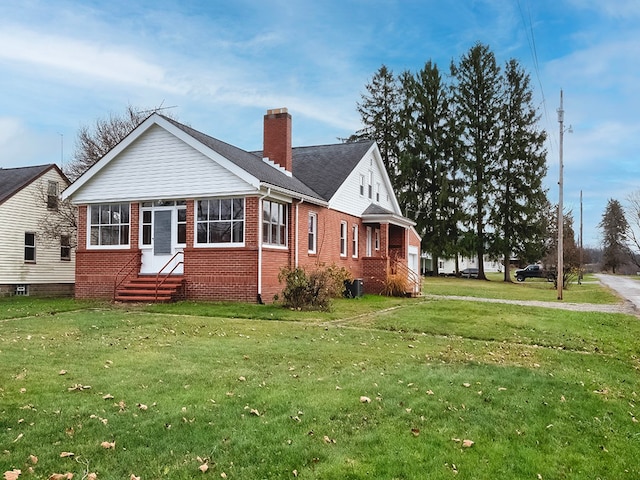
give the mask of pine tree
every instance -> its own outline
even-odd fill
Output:
[[[438,260],[455,249],[456,234],[455,197],[452,187],[455,173],[452,166],[451,141],[451,118],[449,90],[435,64],[428,60],[423,69],[414,75],[405,71],[400,78],[403,95],[403,105],[399,114],[400,123],[399,132],[403,140],[398,164],[399,178],[401,186],[399,200],[417,223],[416,227],[423,239],[423,250],[431,253],[434,271],[437,275]]]
[[[386,66],[382,65],[372,78],[370,83],[366,85],[367,94],[361,94],[362,101],[357,104],[357,109],[364,127],[349,138],[348,141],[355,141],[366,138],[375,140],[379,148],[384,163],[394,188],[396,188],[396,184],[398,149],[398,135],[397,131],[398,113],[400,106],[400,93],[398,81]]]
[[[493,254],[504,259],[504,282],[511,282],[509,267],[511,256],[522,257],[530,253],[541,245],[544,232],[543,212],[547,201],[546,192],[542,183],[547,171],[544,144],[547,134],[538,128],[538,115],[532,103],[533,94],[530,84],[530,78],[513,58],[506,65],[504,71],[503,95],[501,104],[500,121],[499,159],[495,177],[496,187],[493,199],[494,206],[491,217],[494,232],[492,244],[490,248]]]
[[[628,259],[627,236],[629,225],[626,219],[623,207],[617,200],[609,199],[601,220],[599,227],[602,231],[603,238],[602,242],[603,254],[603,267],[606,269],[611,269],[613,273],[616,273],[616,269],[624,265]]]
[[[468,53],[462,57],[457,65],[452,63],[451,72],[455,80],[455,96],[457,119],[462,128],[461,137],[464,149],[460,162],[461,170],[467,181],[466,203],[469,229],[465,236],[468,247],[472,248],[477,256],[479,268],[478,278],[486,279],[483,262],[488,240],[486,230],[489,220],[492,199],[495,192],[496,179],[499,162],[498,142],[500,133],[501,93],[501,74],[494,55],[486,45],[478,43],[470,49]]]

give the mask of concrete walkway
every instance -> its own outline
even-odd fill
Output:
[[[619,313],[632,315],[640,317],[640,281],[629,277],[604,274],[595,274],[599,282],[610,289],[622,299],[622,302],[618,304],[600,304],[572,303],[561,301],[535,301],[513,300],[482,298],[462,296],[445,296],[449,299],[494,303],[513,304],[525,306],[530,306],[588,312]],[[425,294],[424,298],[443,298],[443,296]]]

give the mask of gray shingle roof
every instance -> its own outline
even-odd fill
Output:
[[[48,164],[46,165],[34,166],[15,168],[4,169],[0,168],[0,204],[28,185],[47,171],[52,168],[56,168],[54,164]]]
[[[321,195],[323,199],[329,201],[373,144],[371,140],[319,146],[297,147],[293,149],[293,175],[312,188]]]
[[[317,146],[297,147],[292,149],[293,172],[291,177],[262,161],[262,151],[249,152],[219,140],[169,118],[162,117],[195,139],[228,159],[263,182],[314,198],[325,201],[329,201],[373,144],[373,140]]]
[[[262,182],[278,187],[313,198],[320,200],[325,199],[309,185],[300,180],[295,174],[291,177],[279,170],[265,163],[262,159],[260,152],[249,152],[214,138],[167,117],[162,117],[195,139],[218,153],[236,165],[257,178]]]

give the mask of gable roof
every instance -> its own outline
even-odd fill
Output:
[[[1,204],[51,169],[56,169],[62,178],[66,180],[66,178],[55,164],[48,164],[44,165],[4,169],[0,167],[0,204]]]
[[[249,152],[219,140],[169,118],[161,116],[166,120],[201,143],[224,157],[246,172],[257,178],[260,182],[292,192],[300,194],[319,200],[324,200],[323,196],[313,189],[312,186],[300,180],[296,175],[290,176],[281,169],[270,165],[263,161],[261,156],[261,152]]]
[[[293,175],[320,194],[324,200],[329,201],[369,150],[374,142],[370,140],[356,142],[293,148]]]

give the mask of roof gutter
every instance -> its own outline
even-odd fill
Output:
[[[274,191],[294,198],[298,198],[307,202],[317,205],[327,207],[329,206],[329,202],[326,201],[319,198],[297,192],[287,189],[265,182],[261,182],[260,187],[266,188],[269,192]]]

